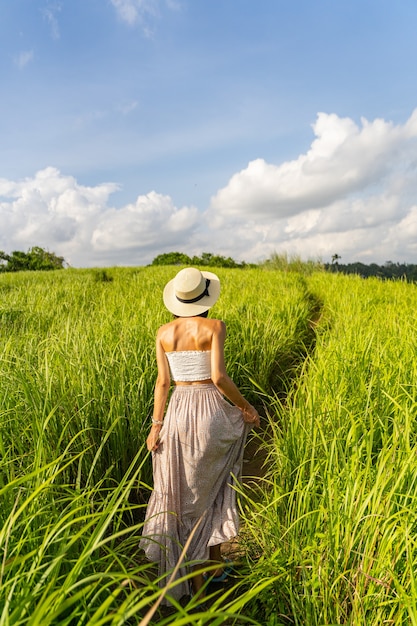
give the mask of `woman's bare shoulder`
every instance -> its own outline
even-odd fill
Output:
[[[225,333],[226,328],[225,324],[222,320],[213,318],[207,318],[205,321],[207,322],[207,326],[210,330],[213,335],[221,334],[219,335],[221,335]]]
[[[167,335],[167,334],[172,333],[174,325],[176,320],[174,320],[160,326],[157,332],[157,339],[160,339]]]
[[[214,325],[221,327],[225,326],[225,324],[223,320],[216,318],[206,318],[206,321]]]

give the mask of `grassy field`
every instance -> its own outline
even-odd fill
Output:
[[[244,488],[239,496],[242,521],[240,544],[244,550],[236,577],[205,613],[178,605],[172,614],[155,613],[151,624],[256,624],[266,626],[417,624],[416,552],[416,351],[415,314],[417,295],[416,285],[299,271],[290,272],[262,269],[216,270],[222,281],[222,296],[211,313],[227,323],[226,359],[230,375],[263,415],[262,431],[254,436],[268,457],[263,478],[256,491]],[[151,564],[145,563],[137,545],[152,478],[150,459],[145,447],[155,376],[154,338],[158,326],[171,318],[160,302],[162,289],[176,267],[98,269],[0,275],[0,521],[0,626],[138,624],[160,595]]]

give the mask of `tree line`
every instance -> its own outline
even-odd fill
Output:
[[[203,252],[201,256],[190,256],[181,252],[170,252],[157,255],[150,265],[188,265],[237,268],[263,267],[267,269],[275,269],[308,273],[315,271],[326,271],[334,273],[355,274],[364,278],[373,277],[384,279],[402,279],[412,282],[417,282],[417,265],[387,261],[382,266],[375,263],[367,264],[359,262],[344,264],[340,263],[341,258],[338,254],[332,255],[332,263],[322,263],[318,261],[303,261],[298,257],[275,253],[267,260],[257,264],[236,261],[232,258],[207,252]],[[64,258],[37,246],[30,248],[27,252],[17,251],[7,254],[0,250],[0,272],[6,272],[52,270],[62,269],[67,265]]]
[[[0,250],[0,272],[8,272],[27,271],[52,270],[63,269],[65,262],[64,258],[56,255],[55,253],[47,251],[40,247],[31,247],[27,253],[20,251],[13,251],[10,255]]]
[[[368,265],[360,262],[341,264],[336,259],[330,264],[324,264],[324,270],[335,273],[339,272],[345,274],[356,274],[363,278],[376,277],[383,279],[403,279],[412,282],[417,282],[417,264],[411,264],[388,261],[381,265],[374,263]]]
[[[151,265],[191,265],[219,267],[234,268],[240,268],[255,267],[255,265],[244,262],[239,263],[232,258],[214,254],[207,252],[203,252],[201,256],[193,256],[191,257],[186,254],[179,252],[170,252],[168,253],[161,254],[154,258]]]
[[[267,269],[275,269],[283,271],[291,271],[310,274],[315,271],[326,271],[334,273],[355,274],[363,278],[376,277],[383,279],[403,279],[413,282],[417,282],[417,264],[396,263],[389,261],[382,265],[372,263],[368,265],[358,262],[344,264],[340,263],[341,256],[337,254],[333,255],[331,264],[313,260],[305,261],[295,255],[289,256],[285,253],[273,253],[270,258],[257,264],[239,263],[231,258],[205,252],[200,257],[196,256],[191,257],[183,253],[176,252],[161,254],[154,258],[151,265],[189,265],[239,268],[260,267]]]

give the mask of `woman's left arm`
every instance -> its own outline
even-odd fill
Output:
[[[224,358],[224,343],[226,335],[226,328],[224,323],[216,319],[212,338],[211,351],[211,374],[213,382],[220,392],[225,396],[242,411],[244,421],[255,426],[260,426],[260,419],[257,410],[246,400],[230,377],[227,375]]]

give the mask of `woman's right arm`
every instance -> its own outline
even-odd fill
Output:
[[[226,328],[224,322],[215,319],[215,327],[212,338],[211,351],[211,377],[213,382],[220,392],[241,410],[243,414],[243,418],[245,422],[259,426],[260,421],[258,413],[254,407],[246,400],[230,377],[227,375],[224,357],[224,346],[226,335]]]
[[[171,383],[169,366],[166,355],[161,343],[160,335],[160,331],[158,331],[156,342],[156,355],[158,372],[154,392],[154,396],[153,423],[147,439],[147,449],[154,452],[159,446],[159,435],[163,422],[165,408]]]

